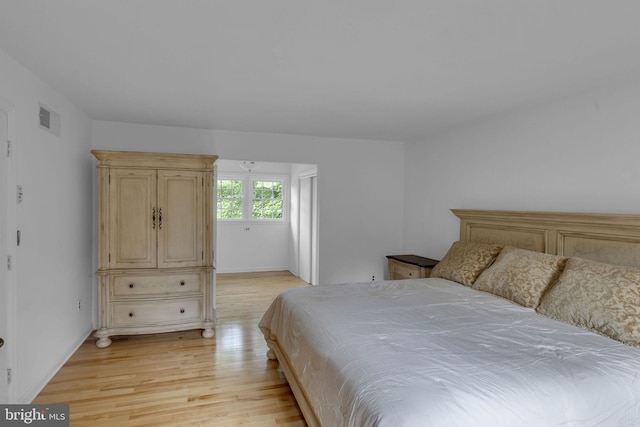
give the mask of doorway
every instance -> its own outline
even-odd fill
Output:
[[[252,210],[243,205],[241,219],[239,210],[232,212],[238,217],[227,217],[217,212],[216,239],[216,265],[217,273],[261,272],[287,270],[313,284],[318,282],[318,248],[317,227],[318,222],[317,205],[317,164],[219,159],[216,166],[217,180],[228,186],[226,195],[236,194],[228,188],[237,188],[238,194],[246,195],[242,203],[251,203],[253,180],[281,180],[285,189],[284,212],[283,220],[270,221],[251,219]],[[245,168],[245,163],[250,163],[251,168]],[[301,264],[301,246],[304,259]],[[301,223],[300,214],[305,216]],[[300,238],[306,241],[301,245]],[[305,189],[300,189],[301,183]]]

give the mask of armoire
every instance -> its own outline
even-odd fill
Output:
[[[93,150],[92,154],[97,159],[98,183],[98,328],[95,334],[97,347],[103,348],[111,345],[111,336],[170,332],[192,329],[202,329],[203,338],[212,338],[215,332],[214,206],[214,169],[217,156],[162,153]]]

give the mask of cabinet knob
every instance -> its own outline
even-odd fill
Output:
[[[180,281],[180,286],[185,286],[185,281],[183,280]]]
[[[181,308],[180,311],[181,314],[184,314],[185,313],[185,309],[183,308]]]
[[[133,282],[132,284],[131,282],[129,285],[129,288],[133,288],[134,286]]]
[[[134,313],[132,312],[130,312],[129,315],[129,317],[134,317]]]

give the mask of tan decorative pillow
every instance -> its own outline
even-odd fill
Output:
[[[600,263],[578,258],[571,258],[567,262],[564,270],[557,282],[543,297],[537,310],[541,314],[585,328],[590,329],[630,345],[640,346],[640,268],[626,267]]]
[[[438,277],[454,281],[470,287],[484,269],[485,270],[494,260],[503,246],[479,243],[459,241],[452,244],[449,250],[442,260],[435,266],[431,273],[430,277]]]
[[[502,249],[494,263],[483,272],[473,284],[473,288],[491,293],[513,301],[523,306],[533,308],[537,307],[546,289],[559,277],[568,258],[537,252],[507,246]]]

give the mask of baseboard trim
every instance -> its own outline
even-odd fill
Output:
[[[23,395],[18,397],[18,404],[30,404],[38,395],[57,373],[93,332],[92,328],[77,342],[75,344],[61,361],[52,366],[47,375],[42,378],[42,380],[26,391]]]
[[[247,268],[233,269],[216,269],[216,274],[235,273],[248,273],[261,272],[284,271],[288,271],[297,276],[289,267],[268,267],[264,268],[259,268],[257,269],[253,268],[245,269]]]

